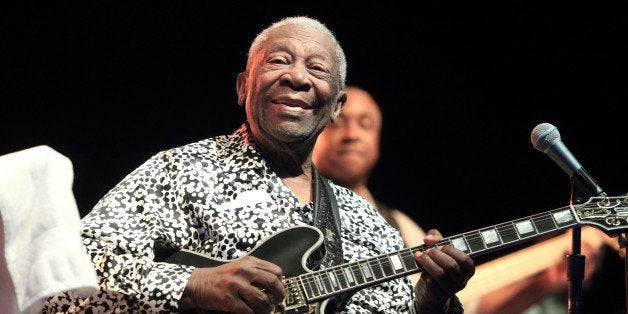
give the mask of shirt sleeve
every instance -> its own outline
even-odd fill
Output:
[[[91,212],[82,219],[82,235],[85,248],[95,266],[100,283],[100,291],[95,295],[90,297],[89,306],[107,312],[123,311],[128,312],[168,312],[177,309],[188,279],[194,267],[159,262],[155,262],[155,247],[180,247],[190,228],[180,212],[176,199],[176,186],[172,184],[167,160],[155,155],[126,177],[99,201]],[[79,308],[83,300],[77,300],[73,305]],[[58,298],[71,300],[71,296]]]

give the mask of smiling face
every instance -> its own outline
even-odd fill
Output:
[[[290,147],[294,144],[299,145],[306,143],[313,148],[316,137],[331,119],[335,119],[340,112],[344,98],[344,92],[340,90],[339,68],[335,58],[336,51],[334,41],[326,34],[312,27],[298,24],[287,24],[269,31],[267,39],[253,56],[248,69],[239,75],[237,89],[240,103],[244,103],[247,117],[253,137],[258,145]]]
[[[341,114],[335,123],[330,123],[320,135],[317,141],[312,158],[314,163],[321,174],[345,186],[353,187],[360,184],[365,184],[373,168],[379,159],[380,137],[382,118],[380,109],[374,99],[366,91],[353,87],[346,87],[347,99]]]

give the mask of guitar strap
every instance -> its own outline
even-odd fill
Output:
[[[342,264],[343,260],[343,255],[341,237],[341,225],[338,205],[335,196],[327,178],[321,176],[312,164],[312,176],[314,191],[314,206],[313,219],[314,225],[321,230],[324,236],[324,252],[319,252],[318,261],[326,267]]]
[[[327,267],[343,264],[343,254],[341,238],[341,224],[338,206],[335,196],[327,178],[321,176],[312,163],[312,176],[314,191],[314,206],[313,219],[314,225],[321,230],[324,236],[324,244],[321,249],[317,250],[311,254],[308,260],[308,264],[313,263]],[[324,313],[333,313],[344,308],[352,294],[348,293],[338,295],[330,300],[325,308]]]

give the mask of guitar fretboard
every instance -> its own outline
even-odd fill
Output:
[[[336,266],[298,276],[295,281],[288,284],[288,289],[291,284],[300,285],[309,302],[317,301],[338,293],[355,289],[422,271],[421,267],[417,266],[413,256],[415,252],[427,250],[436,246],[450,245],[472,256],[492,251],[496,249],[532,239],[539,236],[553,233],[570,228],[578,224],[573,212],[569,206],[500,224],[442,239],[434,246],[418,246],[356,262]]]
[[[532,239],[542,235],[550,234],[562,230],[570,228],[577,224],[576,218],[569,207],[562,208],[516,220],[469,232],[456,236],[447,238],[440,241],[438,245],[451,245],[471,256],[491,251],[495,249]]]

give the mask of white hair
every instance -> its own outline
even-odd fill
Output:
[[[252,58],[261,48],[268,38],[268,35],[272,30],[285,25],[300,25],[310,27],[328,35],[335,45],[335,61],[338,66],[340,80],[339,85],[342,90],[345,86],[347,73],[347,63],[345,54],[333,32],[321,22],[313,18],[305,16],[294,16],[292,17],[287,17],[275,22],[260,32],[253,41],[249,49],[247,61],[246,69],[249,70],[252,62]]]

